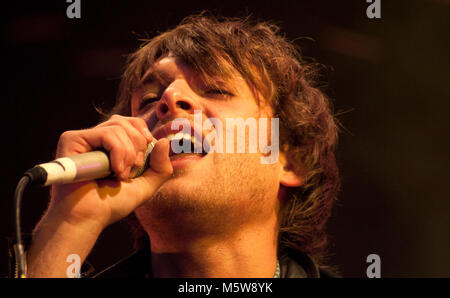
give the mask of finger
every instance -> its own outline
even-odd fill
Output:
[[[107,121],[100,124],[97,126],[106,126],[110,124],[108,123],[120,123],[124,121],[131,123],[143,136],[147,138],[147,143],[150,143],[153,139],[147,124],[145,120],[141,118],[135,117],[128,117],[115,114]]]
[[[62,134],[58,143],[57,154],[57,158],[64,157],[87,152],[100,148],[104,149],[109,152],[112,171],[120,178],[125,177],[124,172],[127,168],[129,166],[133,164],[135,159],[135,151],[131,142],[122,127],[118,126],[108,126],[104,127],[97,127],[90,129],[75,131],[69,131]]]
[[[139,142],[137,146],[138,156],[136,166],[139,167],[143,166],[145,159],[145,154],[147,150],[148,144],[153,141],[153,137],[148,128],[146,123],[143,119],[139,118],[131,117],[127,117],[127,125],[134,134],[134,141],[135,145],[138,141]]]
[[[163,138],[158,140],[151,154],[149,164],[149,168],[144,172],[142,176],[132,180],[136,182],[142,184],[137,188],[140,192],[136,197],[138,201],[137,204],[139,205],[141,204],[151,197],[154,193],[166,180],[170,178],[173,173],[173,169],[170,162],[169,153],[170,142],[167,139]]]
[[[150,143],[153,139],[153,137],[151,133],[145,120],[141,118],[133,117],[129,117],[127,118],[134,127],[147,139],[147,143]]]
[[[72,131],[67,131],[61,134],[59,138],[56,153],[56,158],[65,157],[73,155],[87,152],[92,151],[93,145],[88,142],[83,138],[82,134],[88,134],[93,133],[88,129],[84,130]]]
[[[135,148],[136,154],[136,159],[134,165],[138,167],[142,166],[144,162],[145,151],[146,151],[149,140],[151,141],[153,138],[149,133],[144,120],[139,118],[119,116],[120,115],[112,115],[111,119],[99,125],[98,127],[111,126],[116,126],[114,125],[122,126],[131,140]],[[147,132],[144,131],[147,130]]]
[[[116,136],[120,143],[121,148],[115,147],[110,151],[110,158],[113,166],[113,170],[119,178],[123,179],[127,179],[129,175],[131,168],[135,164],[137,152],[134,145],[126,131],[122,126],[112,126],[113,130],[112,131]],[[117,151],[119,154],[115,155]]]

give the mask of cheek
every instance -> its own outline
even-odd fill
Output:
[[[234,149],[229,148],[233,152],[237,152],[238,141],[236,141],[237,135],[237,128],[232,125],[227,125],[227,119],[234,120],[240,118],[246,121],[249,119],[254,119],[257,126],[252,128],[252,131],[257,133],[250,133],[250,129],[246,125],[244,136],[245,152],[262,154],[265,156],[269,156],[271,152],[260,152],[261,147],[271,146],[272,132],[271,110],[264,108],[260,109],[255,102],[245,101],[243,100],[237,103],[235,102],[226,102],[206,104],[204,107],[204,114],[208,118],[216,118],[220,120],[222,127],[222,138],[223,150],[227,151],[227,134],[231,135],[235,138]],[[263,131],[266,136],[260,139],[260,135]],[[275,128],[275,133],[277,133]]]

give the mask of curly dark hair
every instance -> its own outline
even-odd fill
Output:
[[[130,55],[120,86],[116,104],[109,114],[131,115],[130,103],[131,95],[139,85],[145,73],[152,64],[169,53],[181,58],[205,78],[206,82],[214,85],[213,76],[230,77],[234,71],[238,71],[251,87],[256,88],[273,109],[273,116],[280,119],[280,148],[286,155],[296,172],[302,176],[305,183],[300,187],[289,189],[287,197],[283,199],[280,211],[279,248],[280,252],[287,248],[301,251],[310,254],[320,265],[326,256],[327,237],[324,227],[330,215],[332,206],[337,197],[340,185],[334,151],[337,140],[338,131],[328,98],[317,86],[319,71],[319,64],[305,60],[295,46],[280,34],[278,26],[265,22],[253,22],[248,18],[242,19],[218,18],[203,14],[187,17],[175,28],[146,41],[136,52]],[[136,235],[143,235],[142,229],[135,225]]]

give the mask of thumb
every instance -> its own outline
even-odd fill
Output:
[[[158,140],[150,156],[149,167],[151,169],[156,173],[162,175],[168,175],[168,176],[172,175],[173,171],[169,156],[170,148],[170,142],[167,138],[162,138]]]

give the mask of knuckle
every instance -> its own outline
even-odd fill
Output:
[[[173,173],[173,169],[170,165],[170,167],[168,166],[166,167],[165,167],[163,171],[163,175],[167,177],[171,176]]]
[[[126,152],[128,159],[130,160],[134,158],[135,158],[136,154],[137,154],[136,150],[132,143],[127,143],[129,144],[123,144],[125,145],[124,148]]]
[[[131,165],[135,163],[137,155],[135,151],[131,151],[128,155],[128,159],[127,160],[129,163]]]
[[[116,136],[123,135],[125,132],[125,130],[121,125],[115,124],[107,127],[106,126],[107,134],[110,135]]]
[[[133,118],[132,119],[132,120],[136,126],[141,127],[147,127],[147,124],[145,120],[141,118],[135,117]]]
[[[112,115],[104,124],[110,126],[120,126],[124,125],[125,117],[115,114],[116,115]]]
[[[166,179],[170,177],[173,173],[173,169],[174,168],[166,166],[168,167],[163,167],[156,169],[154,169],[155,171],[161,178]]]
[[[119,153],[122,152],[122,146],[120,146],[120,144],[118,140],[118,137],[113,133],[108,133],[103,136],[105,149],[110,150],[108,151],[113,151],[113,150]]]
[[[148,126],[146,121],[145,120],[141,118],[136,117],[134,118],[130,118],[134,127],[141,133],[139,134],[143,134],[143,130],[146,129],[148,130]]]
[[[59,139],[60,141],[61,142],[69,140],[74,137],[75,131],[66,131],[61,134]]]
[[[113,114],[110,118],[110,120],[122,120],[124,117],[118,114]]]
[[[137,151],[141,151],[145,150],[147,146],[147,142],[145,138],[145,137],[140,134],[136,132],[137,133],[133,134],[133,142],[135,146]]]
[[[66,148],[74,139],[77,135],[77,132],[73,131],[66,131],[60,135],[57,145],[58,151],[62,150],[60,149],[62,148]]]

